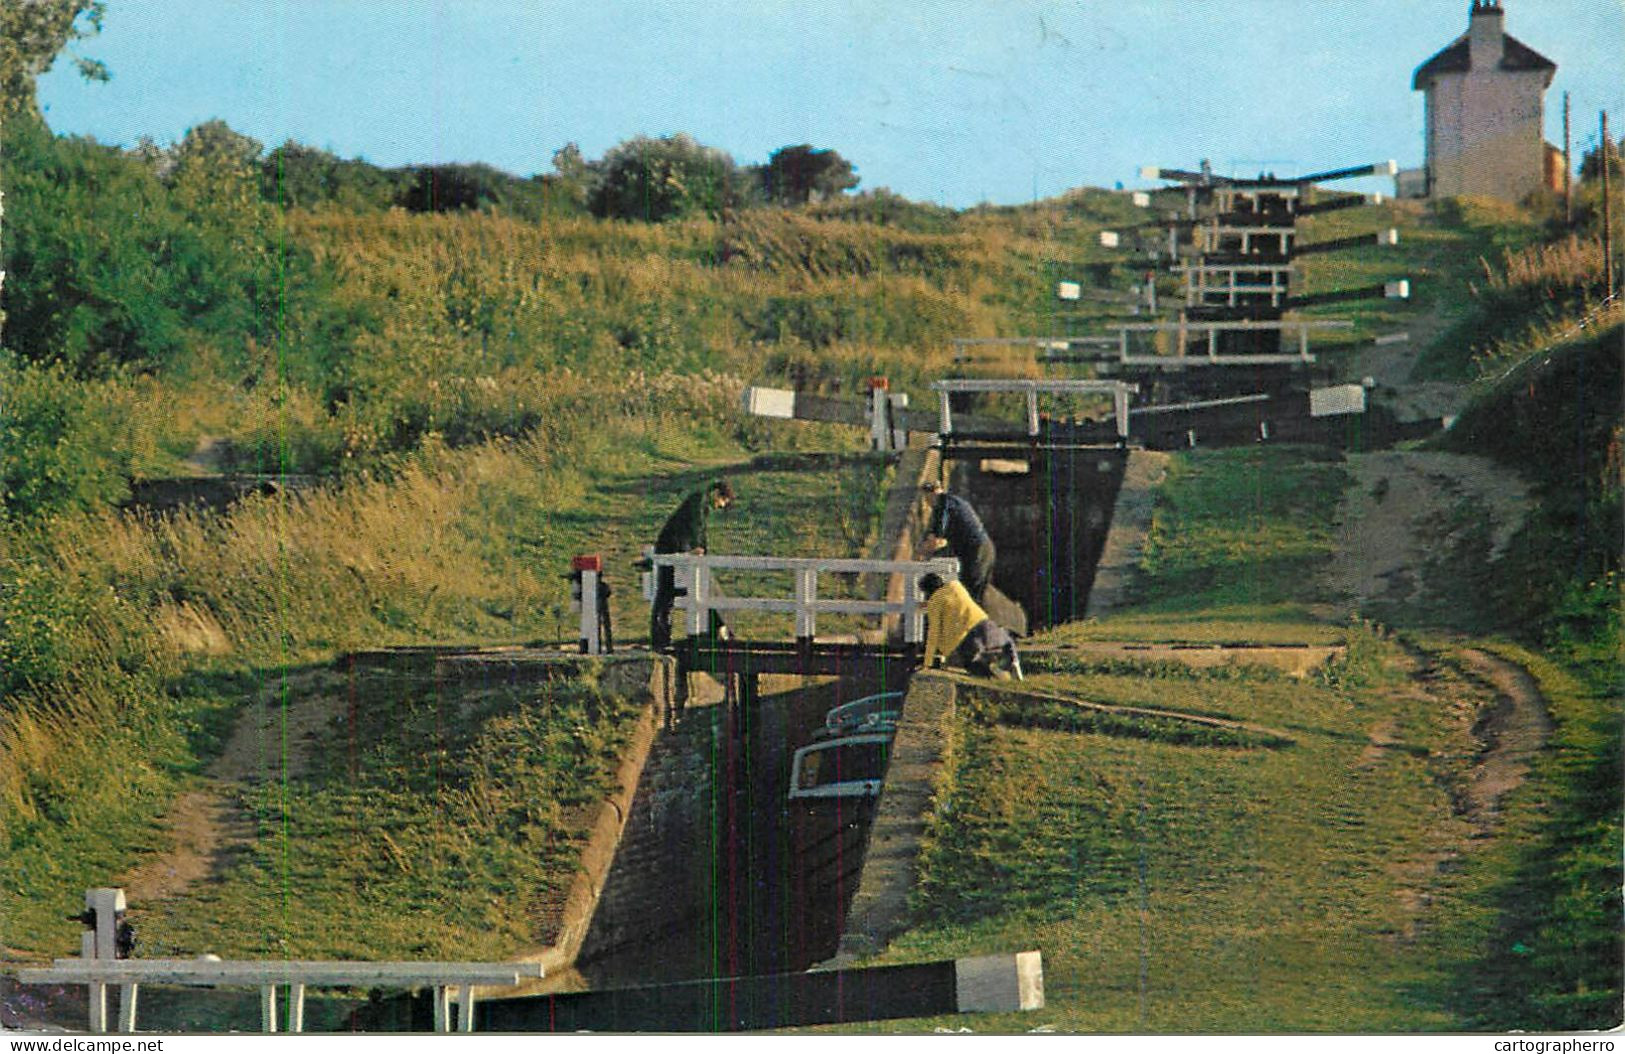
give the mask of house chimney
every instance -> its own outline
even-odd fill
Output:
[[[1498,0],[1473,0],[1469,28],[1470,68],[1480,71],[1489,71],[1498,68],[1502,60],[1504,51],[1504,11]]]

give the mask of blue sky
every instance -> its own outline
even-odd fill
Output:
[[[214,117],[272,147],[288,139],[384,165],[479,160],[521,175],[549,170],[552,152],[572,140],[591,158],[631,135],[685,132],[750,164],[791,143],[835,148],[856,165],[863,184],[953,206],[1023,202],[1077,186],[1137,185],[1141,164],[1188,167],[1207,156],[1219,172],[1273,170],[1282,175],[1394,157],[1407,167],[1422,161],[1422,101],[1409,87],[1414,68],[1465,30],[1469,0],[627,0],[108,0],[104,32],[77,49],[108,64],[113,82],[87,85],[64,63],[41,79],[40,97],[52,129],[128,146],[144,135],[164,144]],[[1625,5],[1619,0],[1505,0],[1508,31],[1560,65],[1548,102],[1547,139],[1559,143],[1562,91],[1573,94],[1576,143],[1594,143],[1601,108],[1625,131]]]

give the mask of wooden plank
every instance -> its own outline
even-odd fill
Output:
[[[951,393],[1088,393],[1113,394],[1125,388],[1133,391],[1136,386],[1121,381],[1064,379],[952,379],[933,381],[930,386],[933,390]]]
[[[15,974],[22,983],[149,983],[241,985],[250,987],[266,984],[296,984],[343,987],[391,984],[407,987],[440,983],[510,985],[545,975],[540,963],[503,963],[292,961],[229,961],[140,959],[110,960],[57,959],[52,967],[21,969]]]
[[[930,571],[954,570],[956,563],[951,557],[919,561],[872,560],[852,558],[804,558],[734,555],[653,554],[650,559],[654,564],[681,567],[703,566],[715,570],[777,570],[786,571],[817,570],[832,573],[923,573]]]
[[[1353,322],[1348,320],[1283,320],[1188,321],[1183,323],[1174,322],[1121,323],[1111,327],[1123,332],[1173,332],[1185,330],[1260,331],[1294,331],[1310,329],[1353,329]]]
[[[753,611],[775,613],[798,613],[804,611],[830,614],[875,615],[897,614],[903,612],[902,602],[842,600],[815,600],[805,603],[795,599],[726,597],[712,597],[706,605],[709,610],[724,611]],[[686,598],[680,596],[674,603],[677,607],[687,609]],[[811,635],[798,632],[798,636]]]

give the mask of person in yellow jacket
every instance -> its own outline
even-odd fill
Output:
[[[1018,680],[1023,678],[1015,643],[1008,632],[994,622],[958,581],[945,582],[938,574],[928,573],[920,578],[919,585],[926,598],[927,634],[923,662],[929,669],[949,660],[980,676],[995,677],[1013,674]]]

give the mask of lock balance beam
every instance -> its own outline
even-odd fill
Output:
[[[1041,952],[1032,951],[916,964],[698,980],[610,990],[483,1000],[475,1010],[476,1027],[483,1032],[574,1032],[578,1031],[700,1033],[734,1032],[978,1012],[1014,1012],[1041,1009],[1044,1004]]]

